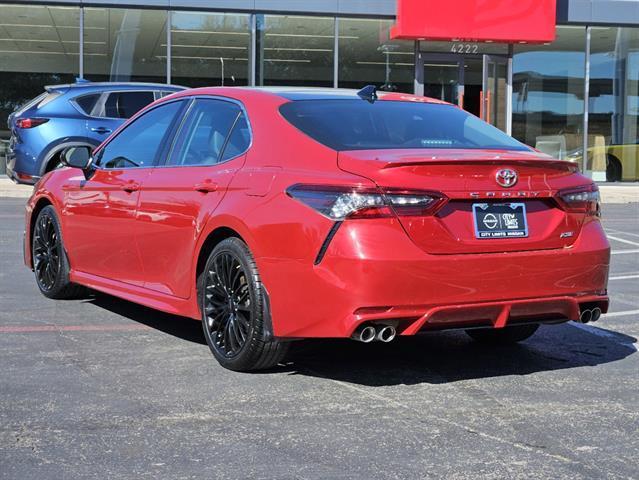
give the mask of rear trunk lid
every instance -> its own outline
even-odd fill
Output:
[[[535,152],[495,150],[461,150],[421,149],[407,150],[344,151],[338,154],[338,165],[342,170],[368,178],[383,189],[421,190],[439,192],[448,198],[448,202],[433,215],[399,217],[401,224],[411,239],[426,252],[432,254],[486,253],[564,248],[573,244],[579,233],[585,214],[565,211],[555,197],[558,190],[591,183],[579,174],[575,165],[569,162],[559,161]],[[489,212],[494,211],[497,218],[511,208],[521,211],[525,208],[525,222],[527,226],[527,236],[500,238],[478,238],[478,229],[489,230],[494,224],[473,212],[487,208]],[[505,168],[517,173],[517,182],[508,188],[497,183],[497,173]]]

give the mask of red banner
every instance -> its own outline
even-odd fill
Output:
[[[391,29],[391,37],[395,39],[458,41],[490,41],[508,43],[526,42],[531,43],[542,43],[554,41],[556,24],[556,0],[398,0],[397,15],[397,24]]]

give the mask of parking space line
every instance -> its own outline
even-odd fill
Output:
[[[631,274],[627,275],[615,276],[609,277],[609,280],[622,280],[635,279],[639,278],[639,274]]]
[[[639,234],[635,233],[627,232],[619,230],[613,229],[605,229],[606,231],[614,234],[622,235],[626,235],[635,237],[639,237]]]
[[[628,254],[635,253],[639,253],[639,249],[630,249],[622,250],[624,249],[620,250],[615,250],[611,251],[612,256],[613,255]]]
[[[639,314],[639,309],[636,310],[620,311],[603,314],[602,316],[607,318],[614,317],[626,316],[635,315]]]
[[[610,235],[608,235],[608,238],[613,240],[619,242],[631,245],[638,246],[639,246],[639,242],[636,242],[624,239]]]
[[[140,324],[133,324],[129,325],[47,325],[10,325],[0,326],[0,333],[30,333],[53,332],[69,332],[73,331],[90,332],[108,332],[131,331],[137,331],[150,330],[151,327]]]

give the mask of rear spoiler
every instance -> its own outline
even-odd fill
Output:
[[[579,172],[579,167],[576,163],[564,160],[548,159],[532,159],[528,160],[516,159],[462,159],[445,159],[438,158],[434,159],[399,162],[388,162],[382,168],[388,169],[401,167],[431,165],[456,165],[493,164],[497,166],[509,165],[512,166],[530,166],[537,167],[541,166],[569,172]]]

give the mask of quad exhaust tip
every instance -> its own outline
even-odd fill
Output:
[[[389,325],[387,325],[378,329],[377,334],[377,340],[382,342],[387,343],[391,342],[396,336],[396,331],[394,327]]]
[[[582,310],[579,318],[579,322],[582,323],[597,322],[595,321],[599,320],[602,314],[601,308],[597,307],[591,309],[586,309]]]
[[[351,338],[362,343],[370,343],[374,341],[382,341],[380,342],[388,343],[394,340],[396,336],[396,330],[394,326],[390,325],[384,325],[374,326],[369,324],[360,326],[353,334]]]

